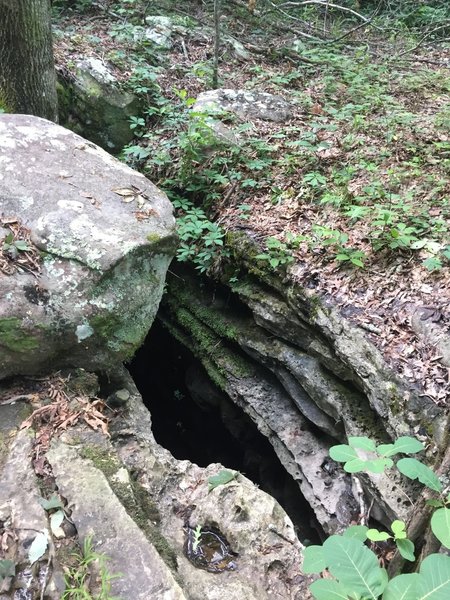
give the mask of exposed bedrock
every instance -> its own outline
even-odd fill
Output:
[[[63,594],[71,555],[90,537],[95,551],[108,557],[107,572],[116,575],[111,581],[111,596],[129,600],[299,600],[310,598],[308,588],[311,578],[302,574],[302,546],[296,537],[293,524],[276,501],[239,473],[231,480],[210,490],[209,480],[224,468],[216,462],[203,469],[188,461],[179,461],[155,442],[151,429],[151,417],[126,370],[117,368],[108,385],[110,395],[122,395],[128,397],[121,411],[110,417],[109,436],[99,429],[95,431],[80,419],[50,434],[53,438],[42,437],[36,422],[36,437],[40,454],[38,459],[30,432],[19,428],[29,412],[26,394],[14,404],[4,404],[15,389],[0,383],[0,527],[7,531],[2,556],[13,563],[15,571],[1,580],[0,595],[1,600],[11,600],[21,597],[59,600]],[[194,550],[187,545],[188,534],[196,529],[219,531],[232,553],[232,564],[209,554],[210,570],[194,562]],[[73,416],[85,403],[89,394],[98,394],[95,375],[71,371],[67,391]],[[55,530],[51,515],[42,507],[42,498],[55,494],[64,504],[63,532]],[[29,549],[38,534],[48,537],[49,543],[30,567]],[[39,395],[29,382],[35,401]]]
[[[243,276],[229,288],[202,282],[188,272],[183,272],[170,279],[160,315],[161,320],[171,333],[200,359],[213,382],[256,423],[257,427],[271,442],[281,462],[294,479],[326,532],[339,531],[371,506],[371,516],[386,524],[397,518],[406,518],[411,506],[407,496],[414,497],[416,491],[396,473],[370,474],[352,478],[329,462],[328,452],[331,445],[345,442],[348,436],[367,436],[381,443],[407,434],[433,440],[431,446],[438,450],[445,437],[446,416],[434,403],[418,396],[404,385],[387,366],[378,352],[362,335],[334,310],[326,307],[318,298],[306,295],[303,290],[285,284],[283,292],[250,276]]]

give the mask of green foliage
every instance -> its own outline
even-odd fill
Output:
[[[77,566],[69,569],[65,577],[65,582],[66,588],[62,596],[61,600],[121,600],[111,596],[111,584],[112,580],[121,576],[120,574],[109,574],[107,567],[107,557],[103,554],[94,551],[91,537],[87,537],[84,541],[82,551],[71,555],[77,560]],[[92,590],[91,586],[94,579],[91,577],[93,568],[98,569],[98,589]]]
[[[385,541],[389,539],[393,539],[402,557],[409,561],[413,562],[415,560],[414,551],[414,545],[411,540],[407,539],[406,526],[404,522],[396,519],[391,525],[391,529],[394,535],[391,535],[386,532],[375,529],[370,529],[366,532],[368,540],[375,542]]]
[[[330,457],[339,462],[344,462],[344,470],[350,473],[354,473],[365,471],[376,473],[380,473],[394,464],[390,457],[400,453],[413,454],[422,450],[424,445],[414,438],[404,436],[397,439],[394,444],[384,444],[376,446],[374,441],[364,437],[349,437],[348,441],[348,445],[341,445],[330,447]],[[373,454],[368,458],[364,457],[357,453],[357,449]],[[414,459],[402,459],[416,463],[427,469],[429,469]],[[410,470],[411,475],[414,472]]]
[[[202,531],[202,527],[199,525],[197,525],[194,530],[193,533],[193,538],[192,549],[194,553],[196,552],[200,543],[201,539]]]
[[[450,593],[450,556],[432,554],[423,560],[418,573],[396,575],[389,582],[387,572],[380,567],[376,554],[364,544],[366,538],[372,542],[394,541],[401,556],[411,562],[415,562],[414,543],[407,538],[406,523],[396,519],[391,525],[391,533],[363,526],[350,527],[343,534],[330,536],[322,546],[309,546],[304,550],[303,572],[316,574],[327,571],[331,578],[317,580],[309,588],[317,600],[347,599],[362,600],[378,600],[382,595],[382,600],[430,600],[446,600]],[[378,445],[368,437],[349,437],[347,444],[330,447],[330,456],[339,462],[344,462],[344,468],[349,472],[369,471],[380,472],[394,464],[390,457],[400,453],[413,454],[423,450],[421,442],[408,436],[399,437],[395,443]],[[434,534],[443,545],[450,548],[450,495],[428,501],[428,505],[437,508],[431,519],[431,527]],[[402,458],[397,463],[398,470],[411,479],[416,479],[435,492],[442,492],[442,484],[432,470],[413,458]],[[376,457],[366,459],[367,453]],[[358,450],[365,455],[359,455]]]
[[[266,251],[255,256],[257,260],[263,261],[268,263],[273,270],[280,266],[292,263],[294,259],[289,249],[289,245],[273,237],[268,237],[265,243],[266,247]]]
[[[173,204],[178,210],[177,229],[180,239],[180,243],[177,253],[177,261],[184,262],[190,261],[200,273],[205,273],[220,256],[224,256],[228,253],[223,252],[224,238],[225,234],[221,227],[208,219],[203,209],[196,207],[190,202],[183,199],[176,199]]]
[[[238,471],[221,470],[217,475],[212,476],[208,478],[208,493],[220,485],[224,485],[234,480],[239,475]]]
[[[14,239],[14,234],[11,232],[4,238],[3,243],[2,250],[7,254],[13,259],[17,258],[20,252],[28,251],[32,249],[25,240]]]
[[[397,469],[403,474],[413,480],[418,479],[419,481],[430,489],[438,492],[442,490],[442,485],[435,473],[428,467],[415,459],[409,458],[403,458],[397,462]]]

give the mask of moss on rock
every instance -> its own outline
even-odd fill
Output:
[[[38,342],[34,336],[23,328],[21,320],[15,317],[10,317],[6,318],[0,319],[0,346],[4,346],[9,350],[20,353],[21,352],[27,352],[38,347]]]
[[[112,490],[130,516],[143,532],[147,538],[154,546],[167,565],[175,573],[177,569],[177,556],[159,529],[160,517],[159,510],[147,491],[135,481],[124,482],[119,480],[116,476],[118,472],[123,466],[118,457],[105,448],[91,445],[83,448],[80,453],[82,457],[91,460],[95,467],[104,474]]]

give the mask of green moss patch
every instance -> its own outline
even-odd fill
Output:
[[[157,505],[152,500],[148,492],[135,481],[131,480],[127,483],[120,482],[114,477],[123,465],[116,455],[112,455],[108,449],[94,446],[83,447],[80,453],[82,457],[91,460],[95,467],[104,474],[112,490],[130,516],[154,546],[171,571],[177,572],[177,561],[175,553],[160,530],[160,515]]]
[[[0,319],[0,344],[10,350],[16,352],[26,352],[37,348],[39,344],[35,337],[24,330],[20,319],[13,317]]]

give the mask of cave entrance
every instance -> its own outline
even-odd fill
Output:
[[[228,396],[212,383],[201,364],[188,349],[178,342],[157,319],[144,343],[128,367],[146,406],[151,413],[153,433],[157,442],[172,453],[179,460],[188,460],[202,467],[219,461],[227,468],[239,471],[276,499],[293,520],[299,540],[318,542],[320,528],[309,505],[304,498],[294,480],[283,467],[270,443],[259,431],[251,419],[231,402]]]

